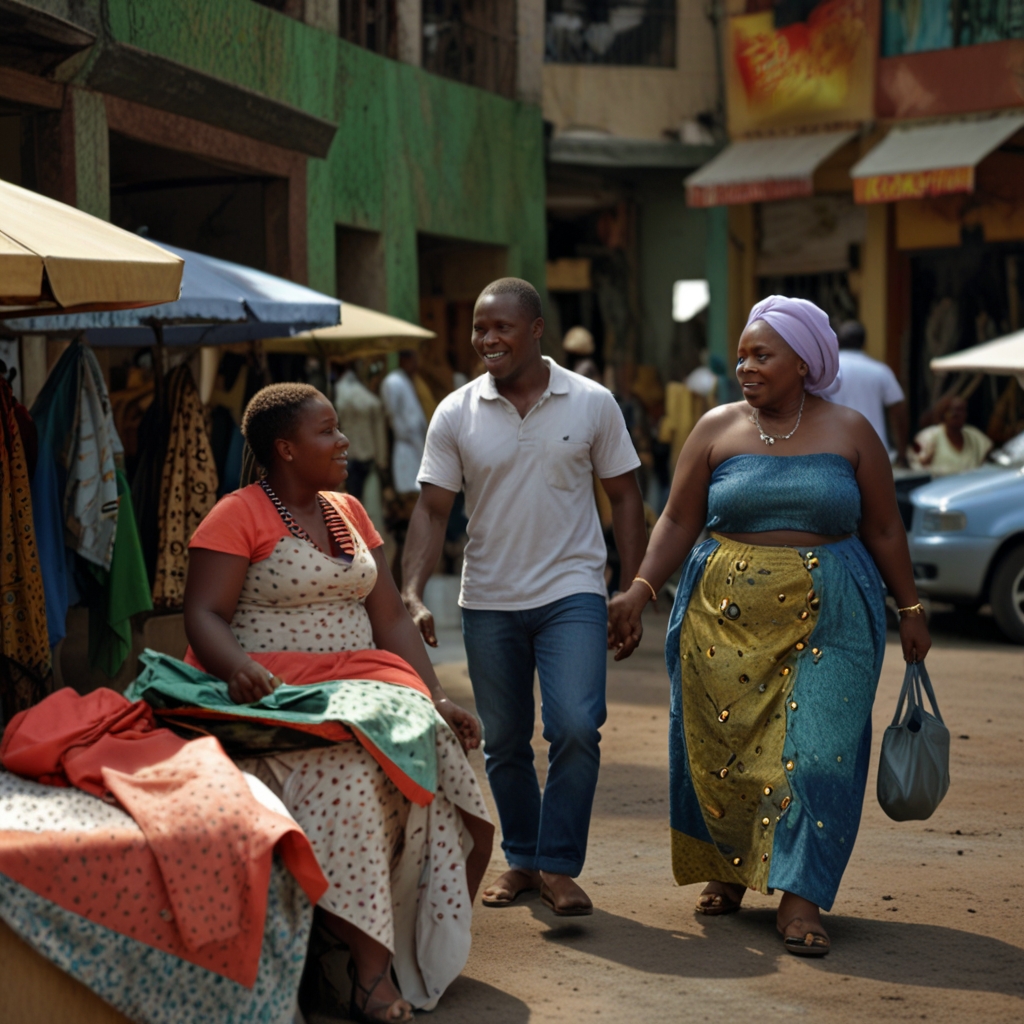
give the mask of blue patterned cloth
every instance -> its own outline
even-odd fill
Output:
[[[854,533],[858,527],[861,509],[860,494],[852,466],[844,457],[832,453],[801,456],[746,455],[735,456],[724,461],[713,472],[709,489],[706,527],[710,530],[728,533],[750,533],[777,530],[790,530],[836,536]]]
[[[714,559],[735,556],[714,536],[693,549],[683,568],[666,638],[666,660],[671,680],[670,755],[670,809],[675,877],[680,884],[716,879],[795,893],[828,910],[832,905],[858,832],[869,762],[872,706],[885,648],[884,585],[867,551],[856,536],[815,548],[807,563],[807,619],[813,630],[774,659],[767,686],[787,686],[778,705],[785,716],[782,777],[789,799],[769,807],[783,791],[775,777],[762,800],[758,770],[778,770],[777,766],[758,766],[740,751],[740,764],[729,761],[729,714],[724,715],[718,735],[697,736],[684,719],[684,679],[693,686],[694,670],[683,671],[681,634],[699,635],[700,670],[714,683],[699,699],[718,698],[714,674],[722,672],[731,626],[740,627],[745,614],[732,625],[718,612],[721,580],[712,594],[701,591]],[[758,532],[782,528],[833,534],[851,531],[859,518],[860,498],[849,462],[835,455],[801,457],[741,456],[722,463],[712,478],[709,508],[729,532]],[[743,800],[758,799],[766,820],[765,844],[744,849],[725,848],[712,834],[721,832],[722,819],[745,811],[751,804],[724,804],[725,814],[698,799],[693,772],[707,778],[707,737],[722,765],[731,764],[730,785],[742,778]],[[735,598],[745,608],[765,577],[736,573]],[[747,639],[747,662],[771,644],[776,626]],[[775,605],[780,631],[800,610],[791,603]],[[737,685],[732,675],[721,681],[721,692]],[[688,749],[687,733],[702,749]]]
[[[313,908],[293,877],[275,856],[268,893],[268,906],[258,977],[252,989],[62,909],[0,874],[0,918],[27,944],[138,1024],[182,1024],[186,1022],[215,1022],[219,1024],[292,1024],[312,921]]]

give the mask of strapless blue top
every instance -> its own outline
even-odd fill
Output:
[[[778,530],[789,530],[835,536],[856,533],[861,515],[861,497],[853,468],[847,459],[836,454],[822,453],[796,456],[740,455],[724,460],[712,473],[708,496],[707,529],[727,533],[754,533]]]

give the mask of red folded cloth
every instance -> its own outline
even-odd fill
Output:
[[[40,895],[75,913],[251,987],[257,978],[272,858],[276,849],[313,904],[328,886],[307,838],[294,821],[265,807],[254,798],[243,776],[212,736],[189,742],[156,725],[147,704],[132,704],[111,690],[97,690],[85,697],[65,688],[11,720],[0,743],[0,760],[9,771],[53,785],[70,785],[119,802],[142,830],[106,827],[76,830],[74,821],[53,832],[0,831],[0,872]]]

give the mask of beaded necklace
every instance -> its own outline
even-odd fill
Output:
[[[342,559],[349,562],[353,560],[355,552],[355,545],[350,531],[342,516],[331,502],[318,493],[318,500],[329,535],[342,555]],[[279,498],[266,480],[260,480],[260,484],[288,529],[294,536],[318,547],[308,533],[298,522]]]

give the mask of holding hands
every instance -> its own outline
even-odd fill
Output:
[[[609,604],[608,641],[608,649],[615,651],[614,661],[620,661],[630,656],[639,644],[643,634],[641,618],[643,610],[652,599],[649,585],[640,580],[635,580],[628,590],[615,594]]]

